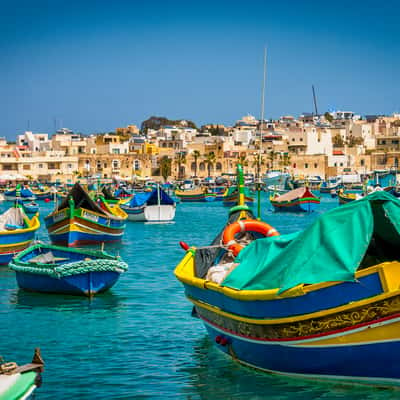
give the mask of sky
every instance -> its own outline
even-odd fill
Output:
[[[152,116],[191,120],[199,126],[209,123],[233,124],[244,115],[261,116],[264,47],[267,52],[265,103],[265,117],[270,118],[313,111],[312,84],[316,89],[318,111],[349,110],[361,114],[389,114],[400,111],[400,29],[399,25],[400,9],[395,1],[309,1],[305,0],[257,1],[208,1],[141,1],[107,0],[85,1],[1,0],[0,27],[0,135],[11,140],[26,130],[49,133],[63,127],[86,134],[111,131],[129,124],[138,124]]]

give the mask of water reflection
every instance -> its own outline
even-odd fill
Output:
[[[263,372],[239,364],[218,350],[211,342],[207,335],[194,342],[193,351],[193,365],[188,367],[182,367],[180,372],[187,375],[188,382],[182,389],[182,397],[187,399],[216,400],[235,399],[258,400],[264,399],[275,400],[297,399],[301,400],[318,399],[326,399],[379,400],[398,399],[400,395],[399,389],[393,388],[382,388],[325,381],[317,381],[288,377]]]
[[[46,294],[29,292],[19,289],[18,290],[12,291],[10,295],[10,305],[14,305],[16,309],[22,308],[26,309],[41,308],[52,310],[60,311],[90,309],[114,310],[122,308],[125,300],[120,296],[109,291],[90,298],[82,296],[77,296],[57,294]]]

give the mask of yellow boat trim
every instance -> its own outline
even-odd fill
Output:
[[[12,251],[13,249],[21,247],[27,245],[33,241],[33,238],[26,241],[17,243],[7,244],[1,244],[0,247],[0,252],[3,252],[8,250]]]
[[[316,338],[301,344],[302,346],[335,345],[348,345],[372,342],[378,342],[390,340],[399,340],[400,324],[399,319],[394,322],[389,320],[390,321],[377,322],[376,326],[364,326],[359,328],[354,332],[347,333],[346,331],[341,331],[336,334],[330,335],[330,338]]]
[[[301,284],[279,294],[279,289],[255,290],[238,290],[222,286],[215,283],[195,276],[194,259],[195,248],[193,246],[185,255],[175,269],[174,273],[178,280],[186,284],[202,289],[209,289],[235,299],[244,301],[265,300],[273,300],[299,296],[312,292],[337,285],[342,282],[326,282],[308,285]],[[356,280],[371,274],[378,273],[382,285],[383,291],[388,292],[400,289],[400,277],[398,273],[400,269],[400,263],[396,261],[379,264],[356,272],[355,277]]]
[[[27,219],[26,222],[30,225],[26,228],[18,229],[7,231],[0,231],[0,237],[2,236],[14,234],[18,234],[30,232],[35,231],[40,228],[40,222],[37,216],[38,215],[34,215],[31,220]]]

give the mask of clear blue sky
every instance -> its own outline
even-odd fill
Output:
[[[267,82],[265,108],[266,118],[289,114],[296,115],[313,109],[311,85],[316,87],[319,111],[334,109],[352,110],[360,114],[390,113],[400,110],[400,8],[396,1],[267,1],[132,1],[113,0],[81,1],[3,1],[0,19],[0,86],[1,90],[0,135],[11,139],[28,128],[28,119],[32,131],[53,133],[55,124],[85,133],[109,131],[131,123],[139,124],[152,115],[163,116],[173,119],[190,119],[199,125],[209,123],[230,124],[247,113],[260,117],[263,49],[267,45]]]

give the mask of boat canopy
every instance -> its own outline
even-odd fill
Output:
[[[357,201],[352,202],[328,212],[303,231],[285,235],[255,240],[242,250],[236,258],[239,265],[223,280],[222,285],[239,290],[260,290],[280,288],[281,292],[301,284],[311,284],[336,281],[355,281],[355,271],[385,262],[399,259],[398,250],[400,243],[400,201],[388,193],[381,191],[371,194]]]
[[[294,189],[290,191],[279,196],[274,197],[273,200],[276,201],[282,201],[282,202],[295,200],[296,199],[306,197],[316,197],[305,187],[299,187],[301,188]]]
[[[158,199],[157,188],[151,192],[147,193],[139,193],[135,194],[131,200],[125,204],[131,207],[138,207],[144,205],[146,202],[146,205],[158,205]],[[163,190],[161,188],[159,189],[160,195],[160,205],[174,205],[175,201]]]
[[[61,203],[57,209],[60,210],[65,208],[69,208],[69,198],[72,197],[74,201],[76,209],[82,208],[99,213],[108,217],[115,217],[106,211],[101,208],[101,206],[91,199],[89,195],[77,181],[71,189],[68,194]]]

